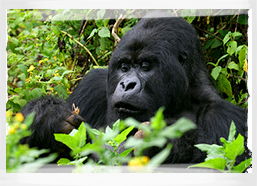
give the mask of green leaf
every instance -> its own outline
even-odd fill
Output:
[[[94,34],[98,32],[98,29],[94,28],[91,32],[88,38],[86,39],[89,39],[94,36]]]
[[[58,38],[61,32],[59,27],[54,25],[50,25],[52,26],[50,27],[52,31],[56,34],[56,35]]]
[[[219,157],[220,158],[224,158],[225,153],[224,152],[224,148],[221,146],[214,144],[211,145],[207,144],[198,144],[194,146],[196,147],[202,151],[206,151],[207,153],[207,159],[206,157],[205,161],[210,159],[214,159]]]
[[[78,140],[79,144],[78,144],[79,146],[77,147],[83,147],[85,145],[86,141],[86,128],[83,122],[79,127],[77,132],[74,136],[74,138]]]
[[[247,51],[247,50],[244,46],[239,52],[239,56],[238,56],[240,67],[243,67],[245,59],[246,59]]]
[[[134,127],[139,128],[141,125],[142,124],[133,118],[128,118],[124,120],[125,124],[129,126],[136,126]]]
[[[99,19],[103,19],[104,15],[106,11],[105,9],[100,9],[97,13],[97,18]]]
[[[213,49],[218,47],[222,45],[222,41],[219,40],[215,38],[214,41],[215,42],[211,45],[211,49]]]
[[[135,149],[136,148],[132,148],[128,149],[119,154],[119,157],[126,157],[131,151]]]
[[[178,138],[182,136],[183,134],[184,133],[188,131],[196,128],[196,125],[190,120],[186,118],[180,118],[180,119],[170,126],[167,127],[160,133],[160,137],[161,136],[169,138]]]
[[[113,125],[113,127],[112,127],[114,131],[121,131],[125,129],[126,127],[126,126],[123,120],[118,119]]]
[[[225,154],[225,158],[226,157],[231,160],[235,160],[237,156],[241,155],[241,153],[242,155],[245,149],[244,146],[244,137],[239,134],[236,140],[234,140],[231,144],[227,145],[225,151],[224,149]]]
[[[239,68],[237,64],[233,61],[228,64],[228,68],[231,69],[239,70]]]
[[[67,165],[70,161],[70,160],[66,158],[63,158],[59,159],[57,163],[59,165],[57,166],[63,165]]]
[[[75,72],[71,70],[68,70],[64,71],[61,77],[61,78],[65,78],[63,77],[67,74],[73,73]]]
[[[69,135],[74,137],[74,135],[79,131],[77,129],[73,129],[69,134]]]
[[[194,165],[188,167],[188,168],[197,167],[209,168],[216,169],[222,171],[224,171],[226,164],[226,160],[222,158],[217,158],[213,159],[210,159],[204,162]]]
[[[217,64],[217,66],[220,61],[228,56],[228,54],[226,54],[224,55],[218,59]]]
[[[108,135],[108,136],[113,134],[113,131],[108,125],[105,130],[105,134]]]
[[[44,165],[54,161],[57,157],[57,154],[55,153],[53,153],[51,154],[46,157],[37,159],[34,161],[30,163],[27,163],[18,168],[17,172],[22,173],[26,172],[27,173],[31,173],[36,171],[41,167]]]
[[[237,42],[235,41],[230,41],[227,43],[228,49],[227,47],[227,52],[230,56],[231,55],[236,52],[237,46]]]
[[[36,98],[41,97],[42,93],[42,89],[40,88],[35,88],[29,93],[34,97],[32,98]]]
[[[125,148],[129,148],[134,147],[132,148],[142,147],[142,146],[144,143],[144,139],[136,139],[136,138],[132,136],[128,138],[128,141],[127,139],[124,145]]]
[[[213,77],[216,81],[222,69],[222,67],[220,66],[216,66],[218,67],[213,68],[211,74],[212,78]]]
[[[220,140],[223,144],[223,148],[227,148],[225,147],[231,143],[229,142],[225,139],[226,138],[221,137]]]
[[[233,121],[232,120],[229,132],[228,140],[229,142],[233,142],[235,138],[236,131],[236,127]]]
[[[27,78],[28,74],[28,71],[27,73],[28,67],[23,64],[19,64],[18,66],[17,64],[18,69],[22,71],[26,76]]]
[[[60,81],[64,78],[61,77],[55,76],[51,78],[52,80],[56,81]]]
[[[24,124],[26,124],[28,128],[31,124],[32,124],[34,120],[35,112],[31,112],[33,113],[28,114],[25,119],[24,122]]]
[[[159,153],[152,158],[151,159],[149,163],[148,162],[147,166],[151,166],[156,167],[163,163],[167,158],[170,154],[170,152],[173,146],[172,144],[168,144],[166,148],[164,149]]]
[[[78,147],[79,141],[72,136],[71,136],[67,134],[54,134],[55,138],[55,140],[61,142],[70,148],[71,150],[76,151]]]
[[[239,32],[235,32],[231,34],[233,38],[234,37],[238,37],[243,35]]]
[[[232,168],[233,172],[237,173],[241,173],[248,167],[252,164],[252,158],[248,158],[250,159],[246,159],[246,160],[241,162],[241,163],[234,167],[233,166],[233,170]]]
[[[161,130],[166,126],[166,122],[165,122],[163,114],[164,109],[162,106],[157,112],[153,118],[151,120],[151,127],[155,130]]]
[[[223,39],[223,43],[224,45],[230,40],[231,32],[230,30]]]
[[[114,140],[118,145],[123,142],[123,141],[127,139],[127,135],[135,128],[132,126],[128,128],[123,131],[117,136],[114,138]]]
[[[101,37],[110,37],[110,32],[108,28],[107,27],[103,27],[98,31],[98,35]]]
[[[30,22],[26,22],[25,25],[25,29],[29,31],[30,32],[32,30],[33,26],[34,25]]]
[[[217,81],[217,88],[221,91],[225,93],[229,96],[232,96],[232,89],[230,81],[227,79],[225,75],[221,74],[220,74]]]
[[[248,23],[248,15],[240,15],[239,18],[238,23],[241,24],[247,25]]]
[[[82,158],[81,158],[77,160],[71,161],[68,163],[66,164],[69,165],[77,165],[75,166],[79,165],[83,165],[83,163],[88,157],[87,156]]]

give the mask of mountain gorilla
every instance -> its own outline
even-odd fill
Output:
[[[77,128],[81,121],[87,122],[94,128],[104,128],[117,120],[132,117],[141,122],[148,121],[160,107],[165,106],[164,116],[169,126],[181,117],[188,118],[197,124],[197,129],[187,132],[179,139],[172,141],[174,145],[165,163],[193,163],[203,161],[207,155],[193,146],[200,143],[220,144],[220,137],[228,137],[230,125],[234,121],[238,132],[247,140],[247,112],[243,109],[221,99],[217,90],[210,82],[199,40],[193,27],[184,20],[165,13],[153,13],[143,18],[128,32],[122,38],[110,61],[108,70],[104,69],[91,70],[83,79],[70,96],[65,104],[62,100],[52,97],[44,97],[30,102],[23,108],[22,112],[25,116],[32,111],[36,112],[35,120],[31,128],[33,132],[32,136],[25,138],[20,142],[43,148],[49,148],[55,151],[65,148],[54,140],[53,133],[69,133],[73,128]],[[71,107],[73,103],[80,108],[80,116],[71,113]],[[162,150],[154,147],[145,153],[150,157]],[[247,149],[244,154],[238,158],[237,163],[248,157]]]

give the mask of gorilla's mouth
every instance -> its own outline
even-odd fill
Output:
[[[128,113],[132,114],[139,113],[142,111],[141,109],[129,103],[121,102],[119,102],[114,105],[114,106],[117,112],[122,113]]]

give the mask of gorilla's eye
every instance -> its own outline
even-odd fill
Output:
[[[121,63],[120,67],[123,72],[127,72],[130,68],[130,65],[127,63],[123,63],[125,62]]]
[[[141,67],[142,70],[147,71],[151,69],[151,66],[149,62],[142,62]]]

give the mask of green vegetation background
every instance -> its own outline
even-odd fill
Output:
[[[13,9],[7,11],[8,39],[7,47],[8,89],[8,100],[6,108],[15,113],[27,102],[44,94],[51,95],[56,95],[62,98],[66,99],[72,92],[83,76],[92,68],[107,68],[112,52],[116,49],[117,43],[112,35],[112,31],[118,18],[124,18],[116,29],[117,35],[120,38],[135,25],[138,21],[148,10],[39,10]],[[183,17],[195,27],[201,41],[209,72],[214,84],[220,91],[223,98],[243,108],[247,109],[247,100],[248,96],[247,87],[247,69],[248,65],[247,61],[248,43],[247,31],[248,25],[248,17],[247,12],[241,15],[240,10],[173,10],[167,11]],[[222,14],[227,16],[218,16]]]

